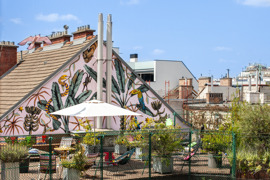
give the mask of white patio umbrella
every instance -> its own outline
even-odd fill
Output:
[[[58,111],[52,113],[50,114],[57,115],[71,116],[82,117],[95,117],[114,116],[131,116],[129,115],[136,116],[141,115],[141,114],[113,105],[106,103],[102,101],[96,100],[92,100],[90,101],[86,101],[80,104],[75,105]],[[95,119],[94,121],[94,134],[95,132]]]

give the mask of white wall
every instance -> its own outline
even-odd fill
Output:
[[[154,78],[155,82],[151,82],[150,85],[159,95],[164,96],[165,94],[165,81],[170,81],[170,90],[174,89],[175,87],[179,85],[179,80],[183,77],[189,78],[193,78],[193,85],[195,90],[198,91],[198,83],[197,81],[186,67],[181,61],[163,61],[157,60],[159,61],[155,61],[154,76]]]

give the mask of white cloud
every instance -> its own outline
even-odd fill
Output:
[[[122,5],[136,5],[140,3],[140,0],[121,0],[120,3]]]
[[[46,15],[45,15],[41,13],[42,14],[37,15],[36,18],[37,20],[50,22],[63,21],[79,21],[78,17],[74,15],[70,14],[62,15],[57,14],[59,13],[53,13]]]
[[[155,55],[159,55],[164,53],[165,51],[161,49],[155,49],[151,52]]]
[[[134,45],[133,50],[140,50],[144,48],[141,46],[135,46]]]
[[[270,0],[237,0],[238,3],[249,6],[262,7],[269,7],[270,5]]]
[[[212,50],[217,51],[230,51],[233,49],[229,47],[219,46],[218,46],[216,47]]]
[[[10,21],[16,24],[22,24],[22,22],[20,18],[13,18],[11,19],[10,20]]]

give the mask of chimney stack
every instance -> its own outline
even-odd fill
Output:
[[[90,30],[90,25],[84,25],[86,26],[81,26],[77,28],[77,31],[72,33],[73,34],[73,38],[74,40],[77,39],[82,38],[86,38],[87,36],[94,35],[92,34],[96,31],[91,29]]]
[[[14,66],[17,64],[17,50],[18,46],[15,45],[14,42],[6,41],[1,41],[0,44],[0,76],[1,76],[9,70]]]
[[[130,62],[138,62],[138,54],[130,54]]]
[[[205,85],[211,82],[211,77],[201,77],[198,79],[199,85],[199,93],[205,86]]]
[[[70,42],[70,38],[73,36],[69,35],[68,34],[68,28],[70,28],[66,25],[64,25],[64,29],[66,30],[62,31],[56,32],[51,32],[53,33],[49,36],[47,37],[51,40],[52,44],[56,44],[65,42],[66,41]],[[44,43],[44,46],[46,46],[49,44]]]

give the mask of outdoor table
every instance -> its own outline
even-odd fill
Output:
[[[61,154],[61,159],[66,159],[66,158],[68,154],[68,152],[73,151],[77,150],[76,149],[71,147],[57,147],[59,148],[54,148],[54,149],[57,153]]]

